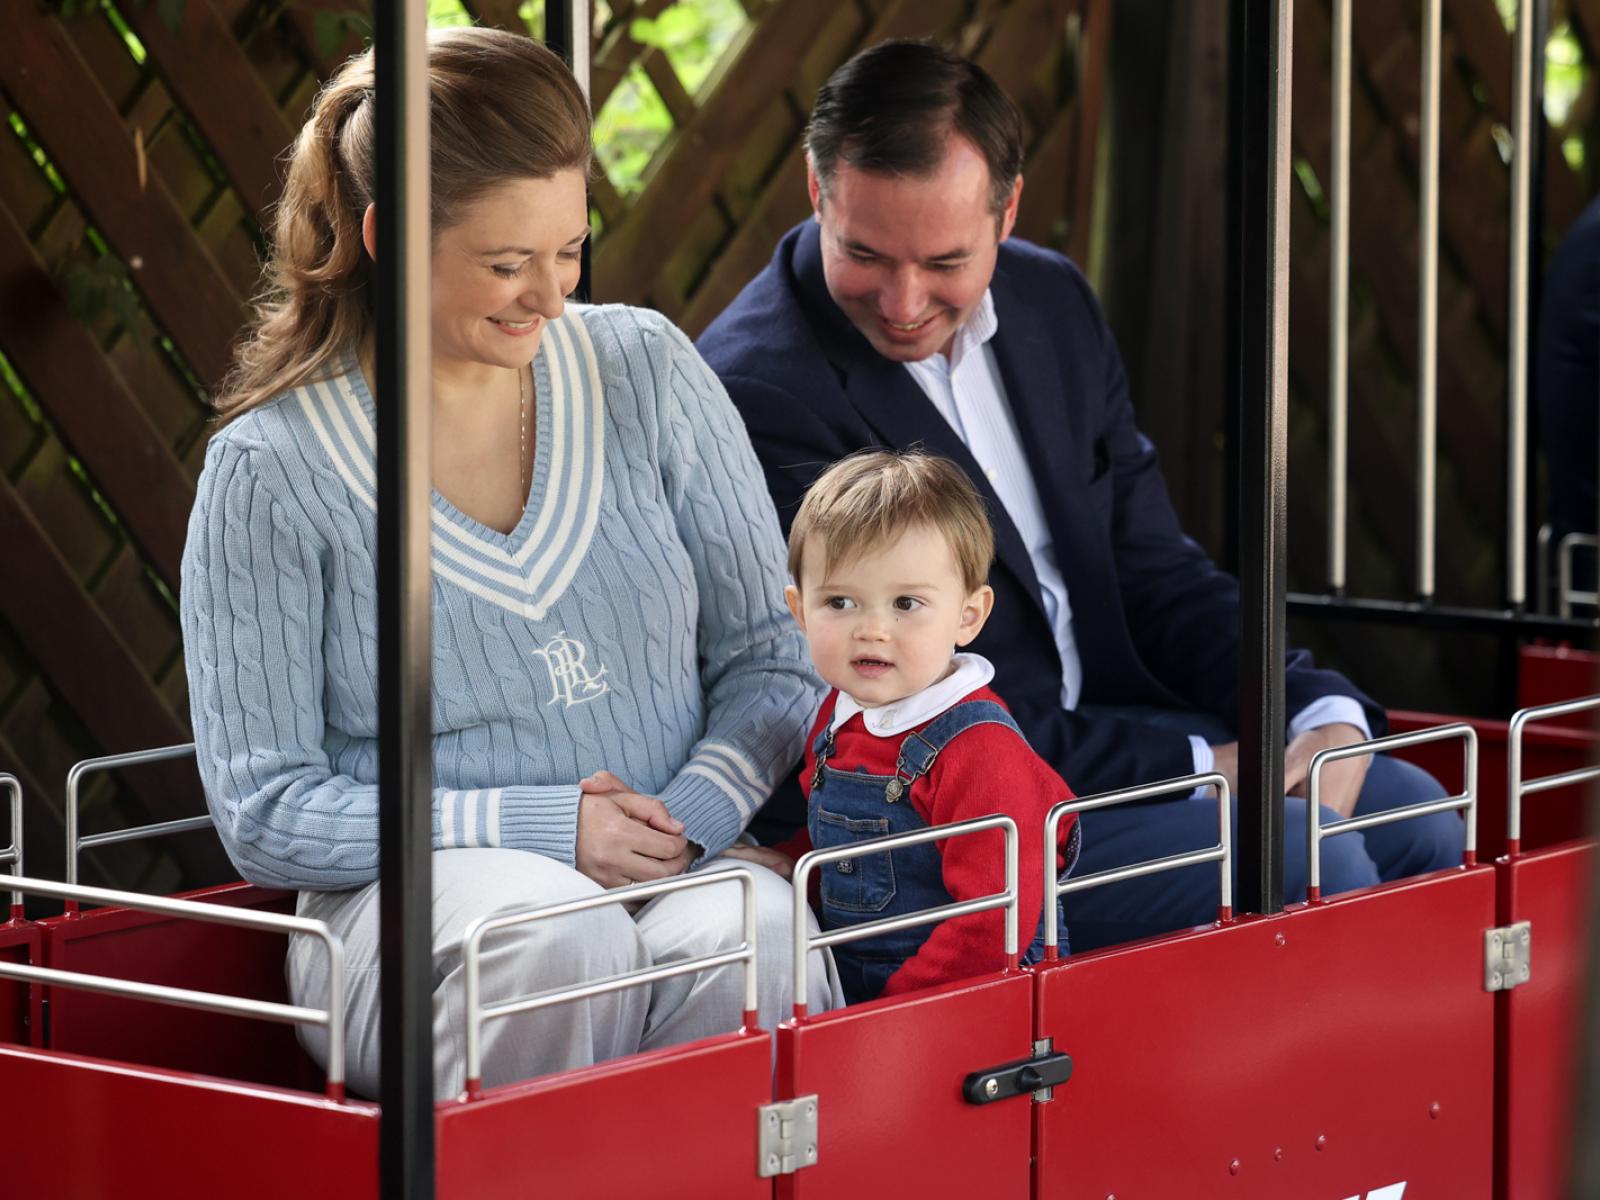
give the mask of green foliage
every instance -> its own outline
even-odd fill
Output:
[[[360,10],[328,10],[319,8],[312,13],[313,35],[319,54],[324,57],[330,57],[351,34],[358,35],[364,42],[372,38],[371,16]]]
[[[646,170],[653,156],[672,130],[671,117],[659,95],[642,69],[634,63],[614,89],[596,119],[594,131],[595,152],[615,189],[625,197],[642,190]]]
[[[109,256],[100,256],[89,262],[74,258],[59,259],[52,267],[51,275],[70,312],[86,324],[91,324],[109,310],[130,335],[137,337],[143,326],[143,312],[126,268],[120,260]]]
[[[648,165],[672,131],[673,123],[667,107],[641,67],[634,63],[614,89],[596,119],[594,135],[597,156],[616,190],[625,197],[642,191]],[[680,0],[653,18],[636,18],[628,28],[629,37],[642,46],[660,48],[686,90],[692,95],[700,90],[722,55],[747,20],[737,0]]]
[[[629,35],[636,43],[662,49],[684,87],[691,94],[697,93],[723,52],[746,21],[745,15],[737,0],[680,0],[653,18],[637,18],[629,26]]]
[[[459,0],[428,0],[427,20],[430,27],[453,27],[470,26],[475,24],[473,17],[466,11]]]
[[[123,0],[141,9],[153,4],[158,18],[171,34],[176,37],[181,33],[188,0]],[[76,17],[104,8],[110,13],[115,13],[111,5],[102,0],[54,0],[54,5],[59,15],[65,19]],[[143,47],[139,46],[135,54],[136,59],[142,63],[144,59]],[[119,32],[126,32],[118,14],[113,16],[114,23],[119,25]]]

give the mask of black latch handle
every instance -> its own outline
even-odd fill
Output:
[[[1072,1059],[1066,1052],[1049,1052],[967,1075],[963,1085],[963,1095],[969,1103],[981,1105],[1022,1095],[1029,1095],[1041,1089],[1059,1086],[1068,1082],[1072,1073]]]

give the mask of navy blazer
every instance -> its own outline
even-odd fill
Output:
[[[1087,280],[1064,256],[1013,238],[1002,244],[991,287],[999,325],[993,347],[1066,582],[1083,673],[1082,704],[1194,708],[1237,725],[1240,619],[1238,588],[1178,526],[1152,445],[1136,428],[1120,355]],[[1062,670],[1031,561],[1012,521],[970,452],[906,370],[877,354],[832,300],[825,287],[817,223],[809,220],[784,235],[771,262],[701,336],[697,345],[742,412],[786,531],[806,488],[827,464],[863,447],[921,447],[959,462],[987,502],[996,537],[993,615],[971,648],[995,663],[994,689],[1006,700],[1031,744],[1080,795],[1188,774],[1194,763],[1186,736],[1141,724],[1065,711],[1061,705]],[[1387,728],[1382,711],[1339,674],[1315,668],[1307,652],[1291,650],[1286,661],[1287,705],[1291,716],[1319,697],[1341,693],[1362,702],[1375,735]]]

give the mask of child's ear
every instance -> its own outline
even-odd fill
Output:
[[[787,606],[802,633],[805,633],[805,624],[804,609],[800,591],[794,584],[785,586],[784,595]]]
[[[957,646],[966,646],[981,632],[992,610],[994,599],[993,589],[986,584],[970,594],[964,603],[959,624],[956,642]]]

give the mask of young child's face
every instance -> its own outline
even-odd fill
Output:
[[[968,593],[945,535],[932,527],[919,527],[903,533],[895,542],[843,562],[832,562],[824,578],[825,546],[816,534],[803,547],[800,585],[785,588],[789,607],[808,640],[815,667],[824,680],[868,708],[899,701],[947,675],[955,648],[969,644],[982,628],[992,605],[992,590],[986,585]]]

